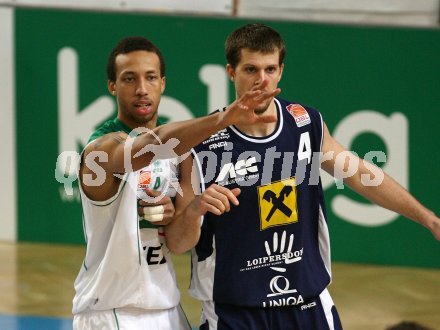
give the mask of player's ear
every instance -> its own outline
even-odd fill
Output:
[[[107,82],[107,86],[110,93],[111,94],[114,96],[116,95],[116,89],[115,82],[108,80]]]
[[[283,62],[280,66],[280,73],[278,78],[278,82],[281,80],[284,68],[284,64]]]
[[[235,75],[235,71],[233,67],[228,63],[226,66],[226,70],[229,77],[231,81],[234,81]]]
[[[166,84],[166,77],[164,76],[162,77],[161,78],[161,94],[163,94],[165,90]]]

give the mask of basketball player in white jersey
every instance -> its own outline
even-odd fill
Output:
[[[158,115],[158,106],[165,87],[165,66],[160,50],[148,40],[142,37],[131,37],[121,40],[111,52],[107,65],[108,89],[116,98],[118,109],[117,117],[106,122],[94,132],[82,153],[79,174],[80,191],[83,209],[83,225],[87,248],[82,266],[75,282],[76,293],[73,302],[74,330],[119,329],[133,330],[148,329],[190,329],[189,324],[179,306],[180,297],[168,248],[165,244],[163,226],[169,224],[174,214],[174,208],[171,199],[175,193],[177,176],[173,159],[224,127],[236,123],[274,121],[274,116],[262,116],[254,112],[254,107],[263,100],[271,98],[279,93],[279,89],[267,92],[267,81],[257,86],[238,101],[233,103],[227,113],[156,127]]]

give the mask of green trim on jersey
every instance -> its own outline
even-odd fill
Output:
[[[112,119],[108,120],[97,129],[90,137],[88,143],[106,134],[114,132],[124,132],[128,134],[133,130],[128,127],[128,126],[117,118]]]
[[[128,134],[129,134],[134,130],[129,127],[123,122],[117,118],[112,119],[108,120],[97,129],[90,137],[88,141],[88,143],[106,134],[114,132],[124,132]],[[165,123],[162,119],[158,118],[156,125],[156,127],[163,125]]]
[[[86,247],[86,249],[84,253],[83,266],[84,267],[87,272],[88,270],[88,268],[86,263],[86,259],[88,247],[88,239],[85,222],[84,214],[82,211],[82,220],[83,230]]]
[[[116,324],[116,326],[118,330],[120,329],[119,326],[118,318],[116,314],[116,310],[114,307],[113,312],[115,318]]]

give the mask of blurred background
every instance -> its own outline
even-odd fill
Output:
[[[440,0],[329,0],[315,1],[293,0],[266,1],[260,0],[144,0],[76,0],[0,0],[0,138],[0,212],[0,329],[71,329],[71,303],[73,296],[73,283],[81,264],[84,251],[80,204],[75,165],[69,155],[80,151],[95,128],[116,114],[116,104],[107,92],[105,66],[110,49],[124,36],[141,34],[153,41],[163,52],[167,66],[167,86],[159,110],[162,120],[173,121],[204,115],[229,103],[235,97],[225,72],[224,41],[233,29],[250,22],[263,22],[277,29],[285,39],[287,50],[284,75],[280,85],[283,98],[317,108],[322,114],[332,134],[350,150],[370,159],[385,170],[435,213],[440,213],[438,194],[440,179],[437,135],[440,129]],[[403,319],[414,319],[440,330],[440,245],[426,229],[394,213],[382,209],[355,195],[340,183],[323,175],[331,237],[334,280],[330,288],[346,328],[356,330],[379,329]],[[199,304],[188,296],[189,255],[176,257],[176,267],[183,296],[182,302],[193,327],[197,326],[200,309]]]

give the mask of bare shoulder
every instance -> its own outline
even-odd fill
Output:
[[[123,145],[128,135],[122,132],[112,132],[102,136],[91,142],[87,145],[82,155],[80,166],[79,181],[85,194],[91,199],[97,201],[101,201],[106,200],[114,195],[117,191],[121,180],[119,176],[115,176],[114,170],[112,170],[112,165],[115,151]]]
[[[127,138],[127,134],[123,132],[112,132],[104,135],[94,140],[88,144],[83,154],[87,154],[93,151],[110,151],[114,148],[119,145],[123,145]]]

